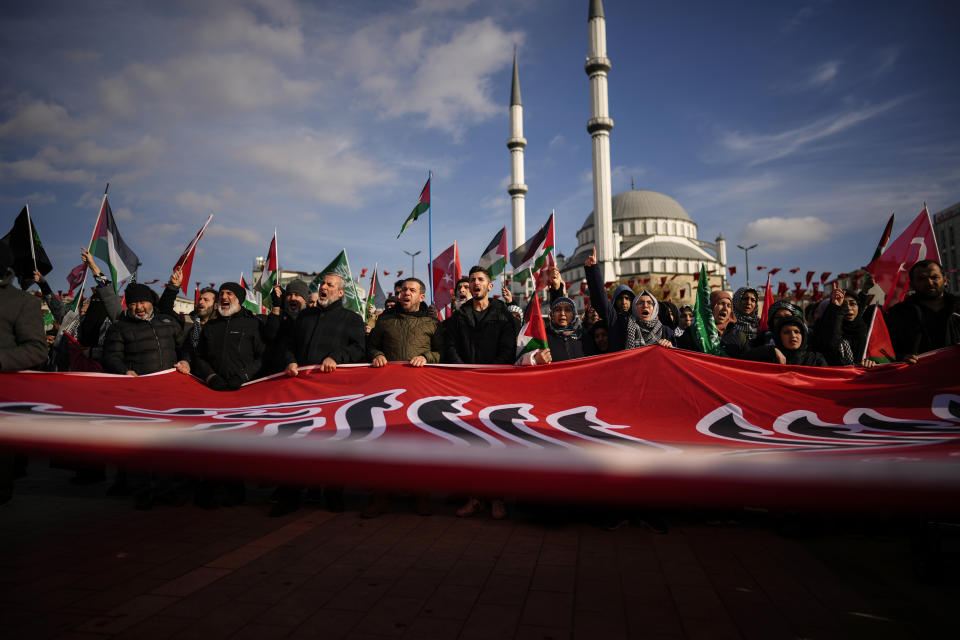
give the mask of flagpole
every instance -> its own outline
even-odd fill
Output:
[[[434,290],[432,280],[432,263],[433,259],[432,244],[432,214],[434,198],[434,185],[432,185],[432,171],[428,171],[428,181],[430,184],[430,205],[428,213],[428,248],[429,254],[428,277],[431,295],[431,305],[434,305]]]
[[[368,307],[370,298],[373,292],[373,287],[375,283],[378,270],[378,262],[375,262],[375,268],[371,280],[371,285],[368,290],[368,294],[364,303],[365,314]]]
[[[98,216],[87,247],[87,251],[88,255],[97,230],[103,211],[109,188],[109,181],[105,187],[103,198],[98,212]],[[74,309],[79,315],[80,309],[80,304],[82,301],[88,269],[87,261],[84,261],[84,265],[83,278],[78,293],[79,299],[75,301]]]
[[[282,271],[280,266],[279,257],[279,250],[277,236],[277,229],[275,226],[274,241],[274,248],[276,256],[277,269],[275,286],[280,286],[281,284]]]
[[[29,205],[25,203],[25,208],[27,215],[28,228],[30,239],[30,245],[32,261],[33,261],[34,270],[37,271],[37,267],[35,251],[34,240],[34,233],[31,219],[29,209]]]

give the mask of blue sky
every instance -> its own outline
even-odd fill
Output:
[[[277,226],[281,264],[288,269],[318,270],[346,246],[352,268],[411,269],[405,251],[422,250],[416,273],[424,275],[428,225],[422,217],[398,241],[395,236],[432,168],[435,255],[457,239],[464,267],[471,265],[496,231],[509,222],[508,106],[513,45],[519,46],[526,137],[527,229],[530,234],[556,209],[559,249],[569,255],[576,244],[574,233],[592,209],[588,79],[582,68],[587,49],[587,0],[453,0],[322,2],[259,0],[156,3],[155,1],[5,3],[0,10],[0,200],[9,226],[26,200],[55,268],[48,279],[59,290],[91,233],[105,182],[122,236],[142,259],[141,279],[162,278],[211,211],[214,221],[200,245],[192,280],[220,282],[250,273],[254,256],[263,255]],[[677,198],[698,224],[700,239],[728,238],[730,264],[739,266],[731,285],[743,284],[743,256],[735,244],[758,243],[750,264],[840,272],[867,263],[889,214],[896,211],[898,232],[928,203],[931,214],[960,200],[960,58],[958,10],[946,2],[653,2],[605,0],[611,68],[609,79],[614,193],[638,186]]]

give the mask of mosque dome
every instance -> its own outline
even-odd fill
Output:
[[[648,218],[681,220],[687,222],[693,222],[689,215],[681,205],[671,197],[664,194],[648,190],[630,190],[612,196],[612,217],[614,221],[630,220]],[[583,225],[583,228],[594,226],[594,213],[590,212]]]

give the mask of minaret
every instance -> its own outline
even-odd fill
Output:
[[[512,199],[513,248],[516,249],[526,241],[525,228],[525,198],[528,188],[524,181],[524,149],[527,143],[523,135],[523,117],[518,73],[517,54],[515,49],[513,64],[513,73],[510,106],[510,135],[506,144],[511,154],[511,183],[506,187]]]
[[[613,236],[610,149],[610,132],[615,124],[609,116],[608,103],[607,74],[611,67],[606,48],[605,19],[602,0],[591,0],[588,19],[589,53],[585,65],[585,70],[590,80],[591,106],[591,117],[587,124],[587,130],[592,137],[595,241],[598,261],[603,265],[603,281],[615,281],[617,271],[613,265],[619,251]]]

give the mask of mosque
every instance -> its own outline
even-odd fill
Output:
[[[721,234],[713,243],[697,239],[697,225],[681,205],[670,196],[650,190],[635,189],[611,195],[610,133],[614,126],[608,107],[607,75],[612,65],[606,51],[606,28],[602,0],[590,0],[588,21],[589,49],[585,70],[590,80],[591,116],[586,127],[592,138],[594,207],[577,233],[577,248],[571,257],[557,256],[558,267],[572,294],[580,288],[569,285],[583,281],[585,261],[595,246],[605,282],[623,282],[638,290],[647,288],[663,299],[670,299],[676,303],[692,303],[701,263],[706,266],[711,288],[726,288],[726,242]],[[525,198],[528,188],[524,181],[524,150],[527,143],[523,135],[522,107],[517,60],[515,54],[510,103],[510,136],[506,142],[511,156],[511,181],[507,188],[512,200],[513,249],[525,243]]]

